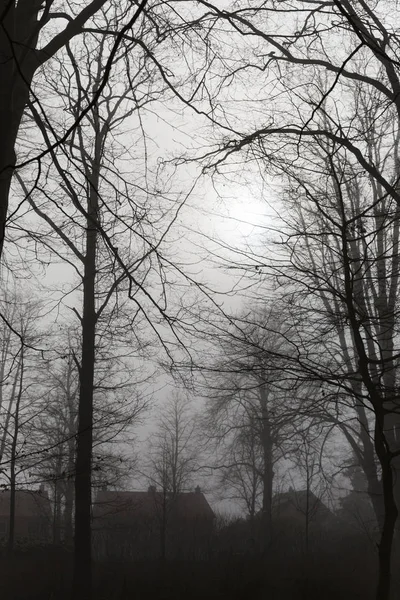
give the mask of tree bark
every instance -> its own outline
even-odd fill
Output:
[[[38,38],[39,29],[37,21],[41,3],[36,0],[29,1],[21,0],[17,3],[9,0],[0,0],[0,12],[3,18],[0,30],[0,124],[2,141],[0,147],[0,257],[3,247],[11,181],[16,161],[15,145],[24,110],[29,98],[29,93],[33,75],[37,67],[35,50]]]
[[[389,600],[391,596],[391,591],[392,551],[394,536],[395,526],[398,514],[396,505],[394,492],[393,471],[389,460],[385,460],[381,462],[382,466],[382,475],[383,489],[385,512],[380,542],[378,546],[379,552],[379,572],[378,583],[376,593],[376,600]],[[377,437],[382,437],[379,433]]]
[[[63,517],[64,539],[64,543],[67,547],[71,546],[73,539],[73,524],[72,519],[73,511],[73,507],[74,485],[72,480],[67,481],[65,491],[65,504]]]
[[[162,492],[163,496],[162,501],[161,529],[160,544],[160,557],[163,564],[166,559],[166,553],[167,531],[167,514],[168,506],[167,491],[165,487]]]
[[[66,28],[52,39],[46,47],[41,50],[36,49],[39,34],[43,24],[37,20],[44,3],[40,0],[0,0],[0,17],[1,21],[0,34],[0,126],[1,135],[0,156],[0,258],[3,248],[11,182],[16,162],[15,145],[23,114],[29,99],[30,88],[35,70],[50,58],[75,36],[81,32],[85,22],[89,19],[105,4],[105,0],[93,0],[75,17],[70,19]]]
[[[374,410],[375,416],[374,441],[375,452],[379,460],[382,471],[382,480],[384,508],[384,516],[379,547],[379,577],[376,592],[376,600],[390,600],[392,550],[395,524],[397,517],[397,510],[394,497],[392,463],[390,450],[385,432],[384,403],[385,397],[377,381],[371,374],[369,356],[361,331],[362,325],[357,313],[353,290],[354,274],[351,267],[351,258],[348,251],[345,229],[343,229],[342,238],[342,245],[343,267],[345,278],[345,301],[356,355],[358,359],[358,371],[369,396],[369,400]]]
[[[262,545],[262,551],[265,552],[268,550],[271,539],[272,531],[272,500],[273,470],[272,454],[273,448],[268,406],[268,394],[265,381],[262,381],[260,388],[261,420],[261,439],[263,455],[263,483],[262,506],[262,526],[263,530]]]
[[[53,519],[53,544],[59,545],[60,541],[60,526],[61,504],[61,496],[59,490],[59,482],[57,478],[54,487],[54,493],[53,512],[54,510]],[[57,471],[56,478],[58,475],[59,471]]]
[[[66,395],[66,399],[68,407],[67,422],[67,432],[68,436],[67,449],[68,456],[67,461],[67,478],[65,482],[64,492],[65,498],[65,504],[63,517],[64,537],[64,544],[69,547],[73,541],[73,520],[74,494],[74,477],[76,453],[75,442],[75,438],[73,437],[76,433],[76,418],[75,395],[71,388],[71,363],[69,363],[67,372]]]
[[[101,147],[98,134],[90,181],[90,189],[88,199],[86,233],[86,252],[84,262],[83,293],[82,338],[82,356],[80,372],[80,382],[77,444],[75,478],[75,527],[74,550],[73,600],[90,600],[92,588],[91,525],[91,482],[93,431],[93,405],[96,325],[97,319],[95,303],[96,257],[98,223],[99,219],[98,194]]]
[[[16,493],[16,467],[17,445],[19,430],[19,414],[22,395],[23,376],[24,364],[24,346],[22,346],[19,367],[19,389],[14,414],[14,429],[12,439],[10,462],[10,502],[9,525],[9,531],[7,549],[8,553],[12,554],[14,548],[15,534],[15,515]]]

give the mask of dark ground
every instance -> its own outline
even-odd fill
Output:
[[[106,562],[96,562],[94,566],[94,596],[95,600],[211,600],[358,600],[373,600],[376,572],[376,556],[370,548],[356,540],[353,544],[346,540],[308,555],[291,553],[287,550],[271,553],[267,557],[226,555],[198,562],[181,560],[169,561],[163,564],[156,560],[137,561],[120,563]],[[0,598],[7,600],[70,600],[71,555],[59,548],[49,547],[16,553],[12,558],[0,558]]]

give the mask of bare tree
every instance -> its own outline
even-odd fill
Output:
[[[153,339],[169,357],[177,343],[181,349],[185,345],[177,332],[182,314],[182,302],[170,303],[168,291],[184,278],[182,267],[162,251],[171,244],[171,230],[187,197],[172,188],[167,176],[152,173],[149,164],[148,143],[142,114],[148,103],[158,101],[166,88],[165,80],[155,77],[157,70],[146,52],[141,53],[140,36],[123,35],[124,48],[118,54],[108,35],[119,41],[106,9],[99,11],[99,21],[103,27],[85,27],[84,45],[66,42],[62,63],[53,57],[51,65],[57,65],[57,76],[49,74],[44,85],[62,111],[44,113],[36,101],[29,102],[30,120],[39,128],[46,151],[40,161],[40,177],[29,168],[15,176],[22,193],[20,207],[25,201],[42,220],[39,224],[35,216],[29,224],[18,229],[33,242],[31,252],[36,255],[38,247],[48,260],[60,260],[69,265],[77,276],[76,288],[82,293],[82,309],[73,309],[82,329],[81,349],[73,355],[80,378],[75,485],[74,592],[77,597],[89,598],[91,585],[91,567],[90,518],[93,471],[94,394],[101,386],[96,377],[104,349],[119,356],[120,372],[129,379],[132,371],[124,367],[144,352]],[[69,139],[63,137],[52,143],[56,131],[65,129],[65,122],[75,124]],[[113,58],[113,77],[104,78],[104,64],[111,50]],[[127,124],[128,119],[136,145],[128,146],[124,138]],[[143,27],[151,42],[147,48],[157,45],[159,37]],[[93,93],[97,103],[87,102]],[[125,15],[115,6],[120,20]]]
[[[235,420],[238,433],[230,439],[225,440],[221,460],[227,467],[221,469],[221,482],[224,492],[224,496],[232,499],[244,507],[253,529],[255,516],[262,507],[263,481],[262,452],[260,446],[259,429],[255,421],[255,416],[248,418],[242,425],[237,416]]]
[[[29,455],[31,447],[30,443],[33,420],[40,410],[39,406],[42,399],[41,383],[34,374],[41,360],[37,350],[41,337],[39,332],[40,304],[36,299],[26,299],[15,291],[5,293],[1,300],[1,310],[7,322],[5,336],[2,347],[2,367],[3,379],[0,383],[2,402],[0,417],[1,430],[0,447],[0,460],[2,477],[10,491],[10,504],[8,538],[8,552],[13,553],[15,539],[15,513],[17,488],[31,463]]]
[[[148,478],[154,488],[154,493],[159,487],[160,491],[155,497],[156,507],[160,530],[160,544],[161,558],[165,560],[167,549],[169,518],[177,498],[193,481],[193,474],[199,463],[199,448],[196,444],[198,429],[195,411],[186,394],[175,392],[164,404],[161,415],[156,425],[156,429],[148,441],[148,463],[145,467]]]
[[[22,166],[17,162],[16,151],[17,138],[26,106],[31,98],[44,110],[36,91],[35,81],[40,77],[42,67],[66,46],[74,37],[81,36],[84,26],[95,22],[101,35],[106,35],[102,28],[104,24],[97,24],[94,18],[101,9],[110,3],[105,0],[94,0],[85,3],[84,7],[77,11],[51,0],[30,2],[26,1],[2,0],[0,10],[0,19],[1,23],[0,40],[1,70],[0,120],[3,139],[0,157],[0,255],[3,248],[10,188],[12,176],[16,168]],[[103,66],[101,80],[92,97],[87,99],[75,122],[52,141],[47,149],[32,159],[37,161],[53,147],[58,145],[60,139],[66,139],[95,103],[108,79],[112,67],[113,59],[125,32],[129,31],[138,19],[146,3],[145,0],[131,12],[127,4],[122,16],[115,12],[115,23],[116,29],[112,34],[113,44]],[[53,25],[66,20],[66,26],[62,28]],[[36,93],[33,97],[33,87]]]
[[[312,1],[257,3],[222,8],[206,0],[199,2],[205,10],[195,17],[210,33],[217,22],[225,34],[214,38],[208,35],[203,49],[221,66],[219,79],[211,82],[203,75],[198,93],[208,99],[194,108],[208,114],[214,131],[220,126],[220,144],[203,155],[210,167],[227,173],[240,154],[245,161],[259,160],[270,175],[289,176],[294,197],[303,194],[316,205],[324,226],[315,235],[315,244],[324,250],[311,279],[309,265],[298,265],[297,280],[304,284],[305,296],[317,287],[336,299],[329,305],[331,319],[340,321],[339,329],[346,331],[341,349],[342,378],[339,387],[353,398],[359,424],[355,446],[361,449],[359,455],[369,476],[370,494],[378,498],[379,475],[376,470],[374,454],[378,457],[381,472],[383,502],[382,535],[379,547],[380,575],[376,598],[385,599],[389,597],[393,535],[398,510],[393,490],[398,466],[396,356],[396,333],[398,293],[396,260],[399,195],[398,191],[399,67],[397,56],[399,33],[391,12],[399,10],[396,2],[355,2],[347,0],[316,4]],[[311,220],[297,220],[287,242],[293,254],[276,265],[275,273],[284,278],[287,262],[296,259],[300,237],[307,235]],[[329,262],[339,257],[341,262],[340,285],[333,293],[331,281],[319,272],[321,266],[333,274],[335,269],[329,269]],[[254,106],[255,121],[232,118],[231,99],[237,112],[241,102],[247,107]],[[246,266],[251,270],[267,270],[270,262],[252,258]],[[315,359],[313,366],[307,359],[310,374],[328,380],[326,374],[335,363],[335,358],[322,376]],[[244,95],[224,94],[225,87],[234,83]],[[232,70],[224,60],[234,46],[236,59]],[[321,294],[313,309],[328,314]],[[331,183],[323,195],[321,177]],[[345,346],[351,349],[349,362],[343,354]],[[254,84],[251,97],[246,94],[250,82]],[[328,202],[333,192],[337,209]],[[373,422],[370,426],[368,412],[371,408]],[[365,182],[368,188],[365,196],[361,190]],[[303,356],[310,358],[309,345]],[[196,85],[188,77],[188,87]]]
[[[250,510],[249,515],[253,516],[259,501],[261,505],[262,525],[262,545],[265,552],[270,545],[272,526],[272,500],[275,470],[285,453],[286,443],[290,438],[290,432],[296,421],[296,377],[285,370],[285,354],[288,350],[286,325],[279,312],[272,307],[245,313],[231,320],[231,326],[212,336],[217,348],[211,362],[202,365],[206,374],[203,395],[208,396],[207,417],[208,433],[220,449],[216,467],[220,464],[224,480],[233,477]]]
[[[73,542],[73,524],[74,490],[76,455],[76,440],[78,428],[79,373],[73,357],[76,350],[74,344],[78,343],[68,331],[67,335],[69,346],[58,359],[53,360],[46,368],[46,381],[41,384],[45,390],[46,404],[33,422],[33,428],[36,433],[36,451],[42,450],[43,458],[30,472],[37,482],[44,482],[50,487],[53,506],[53,543],[62,543],[68,546]],[[147,405],[137,388],[138,382],[133,376],[129,386],[120,386],[120,381],[111,382],[109,367],[106,373],[97,366],[94,387],[93,440],[92,473],[92,487],[97,488],[105,485],[116,486],[128,477],[135,463],[133,429]],[[61,341],[54,335],[54,346],[62,346]],[[106,391],[102,389],[104,383],[108,383]],[[109,358],[108,363],[112,362],[114,358]]]
[[[305,502],[299,505],[298,509],[304,514],[304,540],[306,554],[309,550],[310,546],[310,526],[318,515],[319,501],[326,497],[331,482],[327,479],[326,465],[324,465],[323,450],[321,443],[324,437],[323,426],[310,423],[308,427],[298,432],[295,440],[296,448],[292,455],[296,470],[304,483],[301,490],[305,492]]]
[[[138,106],[134,100],[132,110],[125,107],[129,88],[113,91],[111,81],[103,86],[103,68],[106,49],[105,37],[97,44],[92,44],[92,54],[79,67],[67,43],[70,66],[76,82],[76,98],[69,89],[70,73],[61,81],[68,87],[61,87],[59,80],[53,91],[58,92],[65,102],[66,109],[74,118],[80,114],[82,103],[90,90],[106,89],[98,104],[91,106],[87,124],[78,124],[70,145],[69,167],[74,170],[71,177],[62,163],[64,156],[61,148],[51,152],[48,168],[51,173],[55,171],[62,182],[62,196],[70,201],[65,208],[63,199],[55,206],[47,189],[36,188],[35,193],[30,192],[21,176],[17,179],[32,208],[43,220],[49,232],[47,242],[42,232],[39,237],[55,256],[62,256],[73,266],[79,276],[82,293],[82,310],[73,309],[79,320],[81,331],[79,352],[72,348],[72,356],[79,374],[78,429],[74,476],[75,493],[74,588],[77,597],[89,598],[91,586],[91,501],[94,431],[94,401],[95,387],[106,386],[107,382],[96,381],[95,364],[107,346],[109,354],[115,352],[119,334],[108,327],[110,320],[125,314],[118,295],[124,285],[125,294],[132,285],[131,277],[136,281],[134,274],[140,272],[141,259],[133,256],[133,243],[126,249],[125,263],[120,257],[119,273],[113,253],[115,239],[120,232],[119,227],[126,228],[125,218],[129,218],[128,232],[134,232],[134,223],[139,224],[141,216],[136,212],[136,205],[130,203],[129,191],[119,191],[118,186],[113,184],[113,165],[107,163],[106,143],[114,129],[120,125],[123,115],[127,116]],[[120,217],[119,226],[112,207],[102,202],[107,189],[114,197],[114,204],[118,206],[121,196],[126,198],[129,213]],[[33,108],[35,117],[45,139],[49,140],[47,125]],[[137,348],[126,353],[125,363]],[[101,229],[105,246],[100,244],[99,235]],[[109,379],[108,386],[114,387],[115,383]],[[133,327],[128,325],[128,336]],[[94,63],[97,70],[91,70]],[[121,357],[120,366],[125,362]],[[129,343],[125,334],[125,344]]]

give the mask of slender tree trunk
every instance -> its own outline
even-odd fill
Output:
[[[369,425],[364,406],[361,405],[356,408],[361,429],[360,436],[362,447],[362,456],[361,467],[367,479],[367,492],[371,501],[380,531],[382,531],[383,526],[385,509],[384,504],[382,485],[378,475],[375,452],[373,445],[372,437],[369,430]]]
[[[73,539],[73,518],[74,496],[74,480],[75,458],[75,442],[73,438],[68,441],[68,456],[67,479],[65,483],[65,504],[63,517],[64,537],[64,542],[66,546],[71,546]],[[69,435],[72,435],[72,429],[69,430]]]
[[[12,390],[8,404],[8,406],[5,421],[3,428],[3,433],[2,438],[0,444],[0,460],[3,458],[7,441],[7,437],[9,433],[9,429],[11,417],[12,406],[15,400],[17,387],[20,374],[21,362],[19,361],[17,366],[17,370],[14,378]]]
[[[352,383],[355,399],[355,409],[360,427],[359,440],[360,438],[362,453],[361,451],[360,465],[367,480],[367,491],[374,510],[380,532],[383,526],[384,516],[384,507],[382,485],[378,475],[376,459],[373,441],[373,437],[371,434],[370,427],[364,406],[359,400],[362,396],[362,388],[361,381],[357,381]]]
[[[310,501],[311,483],[308,470],[308,464],[307,467],[307,471],[306,494],[306,499],[305,530],[305,546],[306,554],[308,554],[309,548],[309,539],[310,517]]]
[[[163,492],[162,506],[161,525],[161,534],[160,545],[161,543],[160,549],[161,561],[164,563],[166,559],[166,549],[167,527],[167,512],[168,508],[167,503],[167,491],[165,486]]]
[[[60,521],[59,517],[60,515],[60,503],[58,487],[58,480],[55,481],[54,490],[53,515],[53,544],[58,544],[60,540],[59,541]]]
[[[19,367],[20,376],[19,379],[19,388],[14,415],[14,428],[12,440],[10,462],[10,502],[9,525],[9,530],[7,550],[9,554],[13,553],[15,537],[15,513],[16,491],[16,467],[17,445],[19,430],[19,414],[22,395],[24,360],[24,346],[22,346]]]
[[[263,534],[263,551],[267,551],[271,540],[272,532],[272,483],[273,475],[272,468],[269,457],[265,462],[263,477],[263,485],[262,508]]]
[[[15,511],[16,489],[15,459],[14,461],[12,457],[10,464],[10,500],[9,523],[9,529],[7,546],[7,550],[8,554],[12,554],[14,548],[15,532]]]
[[[261,423],[261,439],[263,455],[263,484],[262,507],[262,527],[263,531],[262,542],[262,551],[266,552],[270,544],[272,532],[272,498],[273,472],[272,451],[273,453],[271,430],[271,426],[269,418],[268,401],[268,394],[264,380],[260,385]]]
[[[80,372],[80,386],[78,416],[78,427],[75,476],[75,527],[74,552],[73,600],[90,600],[92,588],[91,527],[91,478],[93,435],[93,404],[96,324],[95,295],[97,230],[98,224],[98,193],[100,156],[96,154],[93,164],[93,169],[90,181],[90,191],[88,199],[88,213],[86,233],[86,252],[84,264],[83,293],[82,338],[82,358]]]
[[[0,375],[0,410],[2,412],[4,395],[3,395],[5,379],[6,369],[6,363],[10,345],[11,331],[4,323],[1,332],[1,342]],[[0,452],[0,462],[1,462],[4,449],[3,446]]]
[[[76,454],[75,441],[74,435],[76,434],[76,419],[75,394],[71,388],[71,366],[69,366],[67,373],[66,400],[68,407],[68,413],[67,417],[68,421],[67,432],[68,436],[67,447],[68,456],[67,465],[67,477],[64,490],[65,498],[65,504],[63,517],[64,537],[64,543],[69,547],[73,541],[73,517],[74,495],[74,478]]]
[[[80,387],[78,416],[79,420],[75,476],[75,522],[73,599],[89,600],[91,595],[91,479],[93,428],[93,395],[95,348],[95,327],[96,321],[94,303],[94,280],[95,276],[94,255],[96,230],[88,228],[87,233],[88,240],[85,267],[84,292],[84,304],[82,330],[83,335],[82,348],[82,361],[80,375]]]
[[[395,500],[393,484],[393,473],[389,459],[382,464],[382,477],[385,512],[382,531],[379,546],[379,575],[378,584],[376,592],[376,600],[390,600],[391,582],[392,558],[392,551],[395,527],[398,513]]]
[[[66,546],[70,546],[73,540],[73,525],[72,521],[73,509],[74,484],[72,480],[67,481],[65,491],[65,503],[63,519],[64,537],[64,542]]]

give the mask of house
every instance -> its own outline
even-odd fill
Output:
[[[316,546],[328,537],[331,538],[333,533],[337,530],[338,520],[334,513],[310,490],[295,490],[291,487],[289,491],[275,495],[272,504],[272,518],[274,539],[282,545],[289,544],[292,549],[296,548],[301,551],[310,547],[310,545]]]
[[[272,510],[273,520],[287,520],[301,524],[304,522],[313,523],[318,523],[320,526],[329,524],[335,518],[333,512],[310,490],[295,490],[291,487],[289,491],[275,495],[273,499]]]
[[[98,493],[93,506],[93,530],[94,552],[97,556],[110,558],[181,557],[205,554],[212,535],[215,516],[205,496],[198,487],[192,492],[182,492],[175,495],[156,490],[153,485],[146,491],[110,491],[104,489]]]
[[[50,541],[51,513],[51,507],[48,494],[42,486],[38,491],[23,489],[17,490],[15,494],[15,510],[14,533],[16,542],[39,543]],[[0,543],[5,543],[8,538],[10,522],[10,504],[11,492],[3,489],[0,493]]]
[[[336,512],[336,514],[343,524],[348,526],[352,529],[359,532],[367,533],[369,537],[379,530],[377,520],[371,500],[367,492],[363,490],[353,490],[340,500],[340,507]]]

